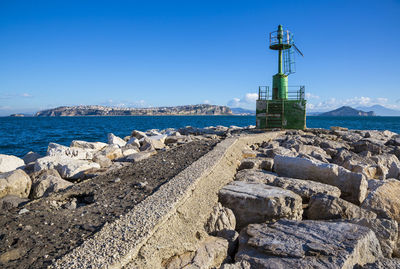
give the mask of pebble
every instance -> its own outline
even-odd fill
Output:
[[[20,215],[25,213],[29,212],[29,210],[25,208],[24,208],[20,210],[18,214]]]

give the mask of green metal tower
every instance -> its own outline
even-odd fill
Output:
[[[269,43],[269,48],[273,50],[278,50],[278,73],[273,76],[272,91],[271,95],[268,86],[259,86],[259,94],[256,106],[256,128],[263,129],[279,128],[284,129],[306,129],[306,104],[304,86],[288,86],[288,75],[296,72],[295,71],[294,51],[303,56],[300,50],[295,46],[292,32],[283,29],[282,25],[279,25],[277,31],[270,33]],[[295,87],[295,90],[289,91],[289,87],[291,88]]]

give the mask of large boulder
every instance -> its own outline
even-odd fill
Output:
[[[43,196],[47,196],[54,192],[56,192],[68,188],[74,184],[65,180],[60,177],[58,172],[54,169],[49,170],[43,170],[40,174],[33,178],[31,191],[30,198],[35,199],[39,198]]]
[[[0,174],[0,198],[4,197],[8,195],[13,195],[17,196],[21,198],[27,198],[30,192],[32,182],[29,176],[21,169],[14,170]]]
[[[340,198],[325,194],[321,193],[312,196],[310,200],[309,206],[307,212],[307,218],[314,220],[344,219],[361,218],[375,219],[377,216],[374,212],[360,208],[359,206],[355,205]]]
[[[224,230],[235,230],[236,222],[235,216],[231,209],[223,207],[219,202],[213,209],[205,225],[205,229],[208,233],[212,235],[216,235],[217,232]]]
[[[112,144],[107,146],[100,151],[95,154],[95,156],[98,155],[102,155],[106,157],[111,160],[113,160],[121,158],[124,156],[122,151],[120,147],[118,145]]]
[[[396,220],[398,222],[400,222],[400,195],[399,197],[400,189],[400,181],[394,179],[390,179],[379,182],[374,187],[370,192],[365,200],[362,204],[362,208],[364,208],[375,212],[379,217],[384,218],[388,218]]]
[[[9,172],[16,169],[21,167],[25,165],[25,163],[22,159],[15,156],[9,155],[0,154],[0,173]]]
[[[337,187],[317,182],[311,181],[292,178],[280,177],[275,177],[274,179],[265,183],[269,185],[278,187],[289,190],[301,196],[303,200],[303,202],[307,203],[311,197],[316,194],[321,193],[334,196],[335,197],[340,197],[341,191]]]
[[[295,145],[294,147],[299,154],[302,154],[311,156],[323,162],[327,162],[331,157],[323,149],[319,147],[309,145],[305,145],[299,144],[300,145]]]
[[[385,168],[384,178],[399,178],[400,174],[400,162],[396,156],[392,154],[383,154],[379,155],[373,156],[370,158],[378,164],[376,165],[380,165],[380,166]]]
[[[28,164],[34,162],[38,159],[42,157],[44,157],[39,154],[31,151],[26,154],[25,154],[23,158],[22,158],[25,164]]]
[[[360,204],[365,198],[367,194],[367,181],[364,175],[351,172],[344,168],[334,164],[328,164],[307,159],[277,155],[274,159],[274,169],[279,176],[294,178],[311,180],[338,187],[341,191],[344,199],[356,204]]]
[[[92,168],[100,168],[100,165],[98,163],[64,157],[56,156],[47,156],[42,158],[41,158],[36,161],[34,170],[37,172],[42,170],[55,169],[58,171],[62,178],[67,179],[76,179],[82,176],[83,172]]]
[[[122,147],[126,145],[128,143],[121,138],[111,133],[109,133],[108,136],[108,144],[113,145],[119,145],[117,146]]]
[[[78,140],[73,140],[70,145],[70,147],[74,147],[78,148],[95,150],[97,151],[102,150],[105,146],[106,148],[107,144],[102,142],[90,142]]]
[[[267,224],[251,224],[241,231],[239,239],[239,249],[235,257],[235,262],[247,261],[251,264],[251,268],[345,268],[352,268],[357,264],[362,265],[375,262],[378,259],[383,257],[379,243],[373,231],[365,227],[354,224],[341,222],[305,221],[279,220],[278,222]]]
[[[145,151],[148,150],[149,145],[151,145],[151,147],[157,150],[160,149],[165,148],[165,146],[164,142],[167,136],[165,135],[158,135],[156,136],[151,136],[145,137],[140,140],[142,145],[140,149],[141,151]]]
[[[210,236],[200,243],[196,251],[191,251],[175,256],[168,260],[168,261],[164,268],[169,269],[194,268],[217,268],[227,259],[228,244],[227,240],[221,238],[215,237]]]
[[[234,213],[237,222],[236,229],[239,230],[251,223],[260,223],[266,221],[271,221],[283,218],[299,220],[302,218],[303,209],[302,208],[302,200],[300,196],[290,191],[275,187],[263,184],[238,181],[234,181],[222,188],[219,192],[219,200],[223,206],[230,208]]]
[[[49,143],[47,151],[47,156],[64,157],[81,160],[90,160],[93,158],[94,150],[75,147],[69,147],[65,146],[55,143]]]
[[[372,230],[375,234],[380,243],[382,252],[384,257],[391,258],[393,253],[397,248],[398,234],[399,230],[398,228],[398,224],[395,220],[378,218],[376,219],[363,218],[359,219],[356,218],[345,221],[366,227]]]

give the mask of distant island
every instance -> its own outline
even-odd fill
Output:
[[[343,106],[339,108],[331,111],[320,114],[318,115],[321,116],[339,116],[343,117],[344,116],[376,116],[375,112],[373,111],[366,112],[361,110],[358,110],[348,106]]]
[[[233,114],[230,108],[226,106],[221,106],[205,104],[201,104],[197,105],[190,105],[170,107],[139,108],[129,108],[111,107],[94,105],[92,106],[64,106],[40,111],[35,114],[36,117],[51,117],[74,116],[134,116],[149,115],[153,116],[164,115],[231,115]]]

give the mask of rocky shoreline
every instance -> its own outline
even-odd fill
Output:
[[[237,164],[237,172],[232,182],[217,191],[218,201],[204,225],[204,230],[209,236],[200,237],[197,250],[177,253],[163,262],[163,268],[181,268],[185,266],[197,266],[201,268],[249,268],[305,267],[322,268],[396,268],[400,266],[399,258],[398,225],[400,218],[400,205],[398,195],[400,188],[400,135],[387,131],[366,131],[332,127],[331,130],[317,129],[281,132],[277,138],[241,148],[242,156]],[[135,131],[124,139],[108,134],[108,143],[73,141],[69,147],[50,143],[46,157],[30,152],[22,159],[12,156],[0,155],[0,233],[0,263],[3,268],[38,268],[50,265],[102,229],[104,224],[114,222],[156,191],[162,185],[212,149],[215,144],[232,137],[244,137],[257,132],[252,125],[246,128],[216,126],[218,127],[151,130],[145,132]]]

